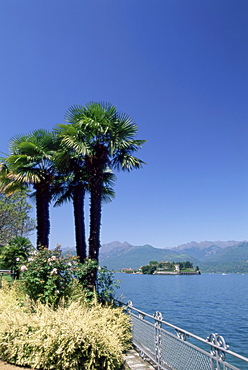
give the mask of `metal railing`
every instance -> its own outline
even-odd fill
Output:
[[[145,358],[151,361],[158,370],[233,370],[248,369],[248,358],[242,356],[230,350],[223,337],[215,333],[204,339],[169,323],[164,321],[161,313],[157,312],[152,316],[144,312],[133,307],[132,302],[129,301],[126,307],[127,313],[131,315],[132,329],[132,340],[134,345],[140,353],[141,357]]]

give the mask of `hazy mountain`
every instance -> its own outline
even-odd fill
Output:
[[[139,246],[134,246],[126,242],[122,243],[117,241],[111,243],[102,245],[100,252],[100,263],[110,269],[119,270],[122,268],[132,268],[136,269],[147,264],[152,260],[161,261],[166,261],[173,262],[190,260],[195,266],[197,265],[201,268],[209,267],[212,263],[220,269],[221,269],[221,265],[230,267],[230,263],[235,262],[244,262],[248,261],[248,242],[229,241],[225,242],[221,241],[204,241],[199,243],[195,242],[191,242],[186,244],[180,245],[171,249],[165,249],[155,248],[149,245]]]
[[[193,248],[204,249],[213,246],[213,245],[218,246],[218,247],[223,249],[229,247],[234,246],[242,242],[238,241],[205,241],[199,242],[191,241],[191,242],[174,247],[172,249],[180,250],[184,250]]]
[[[111,243],[102,245],[100,252],[100,262],[102,266],[107,266],[108,270],[109,269],[119,270],[123,268],[132,268],[137,269],[142,266],[148,264],[151,260],[160,261],[185,261],[189,260],[195,264],[197,262],[195,258],[190,256],[186,254],[175,250],[167,249],[163,249],[155,248],[149,245],[138,246],[134,246],[128,243],[113,242]]]
[[[101,266],[105,266],[111,270],[119,270],[123,268],[132,268],[137,269],[142,266],[147,264],[151,261],[167,261],[172,262],[185,261],[189,260],[196,266],[198,265],[202,271],[225,272],[248,272],[248,242],[228,241],[205,241],[198,243],[193,241],[189,243],[180,245],[171,249],[165,248],[166,249],[155,248],[150,245],[134,246],[127,242],[122,243],[117,240],[107,244],[103,244],[100,250],[100,262]],[[63,254],[76,254],[75,249],[63,250]]]
[[[229,262],[247,262],[248,264],[248,242],[243,242],[236,245],[223,249],[217,254],[207,256],[205,259],[206,262]]]

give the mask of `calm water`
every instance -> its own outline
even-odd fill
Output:
[[[229,274],[225,275],[217,274],[207,274],[188,276],[168,276],[128,274],[116,273],[115,277],[121,281],[120,287],[117,291],[117,298],[122,295],[122,299],[125,303],[129,300],[133,301],[133,306],[147,313],[152,314],[156,311],[160,311],[163,315],[163,319],[181,328],[189,331],[203,338],[205,338],[212,333],[217,333],[224,337],[231,350],[248,358],[248,274]]]

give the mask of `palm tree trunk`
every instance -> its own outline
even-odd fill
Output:
[[[100,237],[101,217],[101,198],[102,198],[100,186],[94,186],[94,190],[93,188],[91,192],[90,214],[90,226],[89,247],[89,258],[98,262],[99,262]]]
[[[103,179],[103,175],[104,161],[100,161],[96,156],[93,160],[91,165],[90,172],[89,182],[90,188],[90,224],[89,247],[89,258],[98,262],[99,262],[100,237],[101,219],[101,203],[102,199]]]
[[[89,247],[89,258],[99,263],[100,236],[101,220],[101,215],[103,180],[103,170],[106,163],[106,154],[105,150],[102,150],[102,147],[99,147],[100,154],[91,159],[91,163],[89,167],[89,173],[90,197],[90,224]],[[96,286],[97,280],[97,268],[89,274],[88,279],[89,288],[93,290]]]
[[[83,263],[86,257],[86,251],[87,247],[86,242],[85,223],[84,218],[84,203],[85,191],[84,187],[81,186],[76,188],[73,197],[74,219],[75,226],[75,230],[76,246],[77,256],[79,256],[81,264],[82,263]]]
[[[38,183],[40,184],[35,184],[34,188],[36,189],[36,204],[37,226],[37,248],[40,249],[43,247],[48,248],[49,246],[50,221],[49,213],[50,195],[50,188],[49,183]]]

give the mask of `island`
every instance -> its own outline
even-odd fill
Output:
[[[161,275],[199,275],[202,273],[197,265],[195,269],[190,261],[180,262],[173,262],[163,261],[159,262],[155,261],[150,261],[148,265],[142,266],[137,270],[130,268],[124,268],[119,272],[127,273],[131,273]]]

